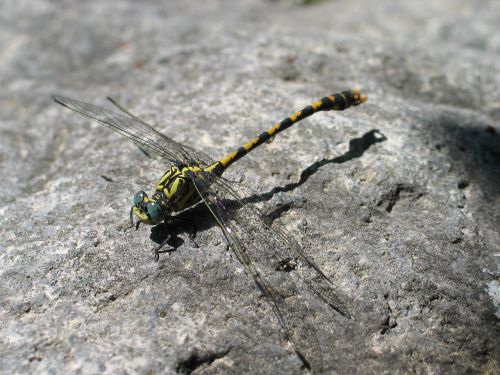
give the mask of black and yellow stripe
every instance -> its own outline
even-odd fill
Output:
[[[216,169],[220,173],[233,163],[241,158],[282,131],[290,127],[294,124],[315,113],[320,111],[337,110],[343,110],[360,104],[366,101],[367,97],[362,95],[359,90],[346,90],[321,99],[317,101],[277,123],[272,127],[246,143],[244,145],[220,160]]]

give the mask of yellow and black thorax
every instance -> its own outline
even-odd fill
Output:
[[[177,212],[189,207],[198,202],[201,198],[194,185],[190,176],[192,174],[212,173],[218,176],[222,175],[224,170],[220,162],[216,162],[207,167],[203,168],[195,164],[187,165],[174,165],[161,177],[156,186],[152,199],[160,204],[168,213]]]

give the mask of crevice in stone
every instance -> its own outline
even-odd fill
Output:
[[[186,359],[178,363],[176,369],[178,373],[183,374],[190,374],[197,369],[210,366],[215,360],[220,359],[224,357],[229,353],[231,349],[230,348],[224,351],[216,353],[217,352],[210,352],[201,354],[196,351],[192,352],[190,356]]]

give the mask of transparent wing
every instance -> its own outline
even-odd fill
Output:
[[[109,127],[118,133],[132,140],[141,148],[146,151],[157,155],[167,160],[172,164],[181,163],[189,163],[194,162],[201,166],[207,166],[214,162],[209,156],[188,146],[184,146],[159,132],[145,122],[127,112],[126,115],[117,113],[98,106],[58,95],[51,97],[58,103],[70,109],[99,122]],[[121,109],[119,105],[116,106]]]
[[[212,187],[217,178],[214,174],[207,172],[196,173],[190,176],[198,193],[218,223],[230,244],[232,250],[246,271],[253,279],[272,308],[287,339],[289,331],[280,307],[282,303],[282,297],[269,285],[264,276],[262,271],[257,267],[253,258],[247,251],[248,247],[247,235],[245,232],[246,228],[238,225],[232,218],[232,211],[225,206],[225,199],[218,195]]]
[[[315,262],[304,253],[294,238],[278,220],[271,221],[252,201],[252,192],[242,184],[236,183],[209,173],[211,191],[217,191],[219,195],[218,200],[223,202],[225,225],[236,228],[235,232],[243,238],[249,238],[247,251],[251,257],[259,260],[264,259],[271,261],[274,269],[281,267],[293,273],[326,304],[347,318],[351,318],[351,314],[345,305],[335,292],[333,283],[324,273]]]
[[[348,309],[335,292],[333,284],[330,280],[313,261],[306,256],[291,234],[276,220],[272,221],[252,203],[248,191],[243,185],[229,181],[206,171],[192,176],[193,182],[203,200],[214,215],[233,248],[236,255],[247,271],[253,278],[268,300],[279,310],[280,304],[273,289],[264,279],[265,275],[257,270],[254,263],[259,262],[259,267],[268,269],[270,276],[275,270],[280,268],[293,273],[326,304],[347,318],[351,316]],[[288,272],[274,272],[286,276]],[[282,320],[282,314],[274,312]]]
[[[349,311],[334,291],[332,283],[316,264],[305,255],[296,242],[283,226],[276,221],[271,222],[253,203],[251,191],[239,183],[232,182],[208,172],[200,172],[190,176],[198,193],[217,221],[237,258],[255,282],[270,305],[281,327],[285,337],[307,368],[323,368],[323,353],[317,337],[316,326],[309,324],[309,318],[319,311],[310,304],[307,296],[297,293],[295,279],[301,280],[325,304],[346,317],[350,317]],[[290,272],[277,272],[278,270]]]

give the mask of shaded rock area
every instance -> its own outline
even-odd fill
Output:
[[[0,4],[0,200],[0,373],[92,373],[295,374],[314,372],[349,374],[412,373],[499,373],[499,302],[500,202],[500,3],[496,1],[287,1],[19,1]],[[152,260],[151,251],[162,226],[125,231],[133,192],[150,189],[169,166],[145,156],[127,139],[53,103],[49,95],[57,93],[105,106],[108,94],[169,136],[219,158],[311,101],[350,87],[361,88],[370,101],[348,111],[319,113],[288,130],[234,165],[226,177],[252,186],[269,216],[281,221],[328,276],[353,316],[350,320],[328,308],[298,282],[296,291],[279,291],[290,300],[302,296],[308,309],[290,312],[293,338],[306,358],[301,358],[284,339],[272,310],[238,262],[208,211],[201,205],[189,210],[198,230],[194,243],[183,234],[176,239],[177,249]]]

